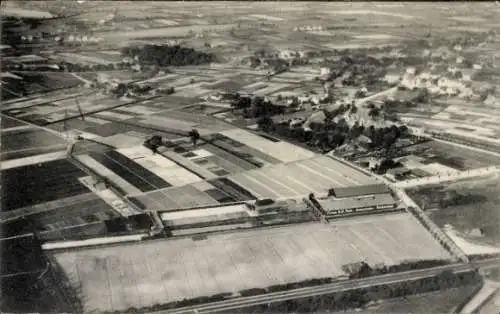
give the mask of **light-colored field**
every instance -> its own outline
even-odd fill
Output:
[[[104,111],[94,114],[98,117],[101,117],[114,119],[119,120],[125,120],[130,119],[134,117],[134,115],[127,115],[110,111]]]
[[[287,88],[290,85],[288,84],[270,83],[267,87],[260,89],[255,92],[256,95],[260,96],[264,96],[269,95],[280,90]]]
[[[480,244],[474,243],[468,241],[464,238],[459,235],[456,231],[451,228],[446,229],[446,233],[453,241],[465,254],[472,255],[479,254],[477,255],[486,254],[496,254],[500,253],[500,248],[484,244]]]
[[[178,25],[179,23],[175,21],[171,20],[163,19],[156,19],[153,21],[159,24],[171,26]]]
[[[191,172],[181,167],[172,161],[165,157],[157,154],[153,154],[150,150],[140,144],[139,146],[119,149],[117,151],[136,162],[140,165],[156,174],[170,184],[174,186],[180,186],[196,182],[202,179]]]
[[[381,39],[386,40],[393,39],[395,36],[387,34],[362,34],[364,35],[359,35],[353,36],[357,39]]]
[[[105,40],[133,39],[163,37],[182,37],[187,36],[191,32],[214,31],[221,31],[228,30],[236,26],[235,24],[220,24],[218,25],[198,25],[182,26],[178,26],[163,28],[157,28],[141,30],[121,31],[108,32],[98,33],[97,36],[101,37]]]
[[[192,123],[184,121],[156,115],[154,116],[149,116],[146,118],[139,121],[144,124],[149,125],[165,128],[181,131],[190,131],[195,127],[196,123]]]
[[[159,109],[152,108],[148,106],[137,105],[133,105],[131,106],[125,106],[120,108],[121,111],[124,111],[129,112],[133,114],[144,115],[151,115],[159,112],[163,110]]]
[[[202,241],[194,241],[190,238],[167,241],[163,240],[101,248],[55,253],[54,257],[74,285],[80,285],[86,311],[123,310],[132,306],[138,307],[187,298],[224,292],[235,292],[244,289],[298,281],[318,277],[336,277],[344,275],[341,267],[345,264],[364,260],[370,264],[385,263],[392,264],[411,259],[449,259],[448,255],[417,222],[414,218],[405,213],[380,216],[367,216],[360,219],[344,219],[332,224],[311,223],[277,228],[213,235]]]
[[[79,54],[71,53],[67,52],[69,53],[59,53],[58,56],[62,57],[65,61],[70,62],[84,63],[91,64],[101,64],[105,65],[110,63],[112,61],[101,58]]]
[[[325,156],[317,157],[284,164],[273,165],[260,169],[252,170],[232,175],[228,177],[255,195],[264,198],[271,197],[271,198],[304,196],[314,192],[317,195],[325,195],[329,189],[339,187],[358,186],[363,185],[376,184],[379,182],[374,178],[366,175],[356,170]]]
[[[257,150],[264,152],[264,153],[282,161],[283,162],[290,162],[310,158],[316,155],[312,152],[307,150],[283,141],[275,142],[271,141],[253,133],[240,129],[234,129],[230,130],[224,131],[221,134]]]
[[[327,12],[334,15],[380,15],[385,16],[396,17],[404,19],[413,19],[416,17],[415,16],[404,14],[399,13],[389,12],[370,10],[337,10],[333,11]]]
[[[132,185],[117,174],[106,167],[90,156],[88,155],[79,155],[74,157],[87,167],[91,169],[100,175],[106,178],[115,184],[123,190],[127,194],[137,194],[142,192]]]
[[[485,21],[483,18],[471,16],[457,16],[453,17],[449,17],[448,19],[464,22],[483,22]]]
[[[340,50],[347,49],[357,49],[375,47],[379,47],[392,46],[399,45],[396,43],[392,43],[394,44],[388,43],[367,42],[356,41],[356,42],[353,41],[352,43],[342,44],[341,43],[337,44],[333,43],[329,44],[323,44],[323,46],[327,47],[327,48]]]
[[[273,16],[262,14],[253,14],[249,16],[255,18],[259,19],[263,19],[271,21],[283,21],[283,18]]]

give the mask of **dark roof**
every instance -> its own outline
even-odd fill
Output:
[[[394,205],[396,202],[392,196],[388,192],[383,194],[377,194],[369,196],[347,198],[341,199],[330,198],[324,199],[319,201],[321,205],[327,212],[342,209],[351,209],[372,207],[377,206]]]
[[[366,195],[379,194],[388,193],[389,189],[386,185],[382,184],[370,184],[372,185],[367,185],[348,187],[344,187],[334,188],[333,191],[334,196],[338,198],[351,197]]]

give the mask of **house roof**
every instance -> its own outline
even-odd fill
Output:
[[[343,198],[361,196],[366,195],[381,194],[389,192],[389,188],[384,184],[372,184],[368,185],[356,186],[346,187],[342,187],[334,188],[334,193],[337,198]]]

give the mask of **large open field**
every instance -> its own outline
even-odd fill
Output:
[[[433,259],[448,259],[449,255],[414,218],[404,212],[389,215],[347,219],[331,224],[314,223],[252,231],[213,235],[202,241],[195,241],[190,238],[175,240],[162,240],[115,246],[59,252],[54,252],[54,258],[66,273],[72,283],[81,286],[86,311],[122,310],[132,306],[138,307],[180,299],[226,292],[232,292],[255,287],[265,287],[275,284],[298,281],[318,277],[335,277],[343,275],[342,265],[363,260],[373,265],[378,263],[397,264],[404,260]]]
[[[500,156],[496,153],[490,153],[486,151],[475,150],[462,145],[455,145],[440,141],[432,141],[412,146],[404,151],[419,152],[428,156],[434,155],[427,161],[432,162],[437,162],[450,167],[460,170],[470,170],[478,168],[487,167],[500,164]],[[416,155],[420,155],[418,152]]]
[[[500,187],[500,180],[496,174],[489,177],[471,179],[452,183],[448,183],[444,185],[416,188],[409,191],[409,195],[422,207],[430,209],[429,216],[438,226],[442,227],[448,224],[452,226],[464,236],[469,236],[479,243],[484,242],[498,246],[500,239],[500,206],[500,199],[499,195]]]
[[[376,179],[343,164],[331,158],[324,156],[319,157],[311,158],[290,163],[268,166],[263,168],[235,174],[230,176],[229,178],[249,191],[254,195],[261,197],[294,197],[307,195],[313,193],[324,195],[329,189],[334,188],[369,185],[379,183]]]
[[[401,298],[385,300],[378,304],[373,305],[359,311],[349,311],[341,312],[344,314],[353,314],[357,313],[362,314],[370,314],[403,313],[448,313],[454,310],[458,304],[475,292],[476,286],[474,285],[469,285],[464,287],[447,289],[447,290],[409,296]]]

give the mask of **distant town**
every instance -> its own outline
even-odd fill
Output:
[[[10,313],[286,313],[309,312],[360,313],[495,313],[500,300],[500,120],[498,47],[500,6],[490,3],[435,3],[183,2],[59,1],[10,1],[2,4],[1,121],[1,177],[0,246],[2,258],[0,311]]]

